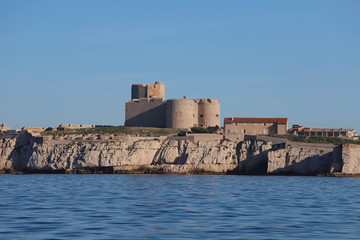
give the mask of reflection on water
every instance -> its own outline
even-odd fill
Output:
[[[177,239],[181,238],[246,239],[360,239],[360,178],[283,177],[251,176],[181,176],[159,175],[0,175],[0,239],[18,238],[33,239],[104,239],[137,238]]]

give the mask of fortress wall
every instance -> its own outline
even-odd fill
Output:
[[[94,128],[95,126],[96,125],[84,124],[62,124],[57,128],[52,128],[50,127],[45,130],[50,131],[55,131],[57,129],[57,130],[72,129],[90,128]],[[27,130],[29,128],[23,128]],[[44,131],[44,128],[43,129]]]
[[[147,88],[145,84],[134,84],[132,85],[131,94],[131,99],[135,99],[146,98],[147,96]]]
[[[202,126],[207,127],[220,126],[220,101],[217,99],[200,99],[198,106],[199,121],[199,125]]]
[[[137,100],[132,100],[126,103],[125,122],[125,126],[132,126],[153,127],[162,127],[162,128],[166,126],[166,102],[161,99],[141,99]]]
[[[165,99],[165,87],[163,83],[159,81],[158,81],[154,83],[156,84],[148,84],[147,87],[147,98],[158,98]]]
[[[93,128],[96,126],[94,125],[87,124],[83,124],[82,123],[81,128]]]
[[[194,110],[194,101],[191,99],[171,99],[167,101],[166,108],[166,127],[171,128],[190,128],[194,126],[194,118],[193,114]]]
[[[156,84],[147,84],[149,85],[141,84],[134,84],[132,85],[131,94],[131,99],[151,98],[159,98],[164,100],[165,98],[165,87],[163,83],[159,81],[158,81],[154,83]]]
[[[36,131],[43,131],[44,129],[44,127],[24,127],[21,129],[25,130]]]
[[[215,134],[188,134],[189,139],[194,143],[198,143],[200,141],[221,141],[223,139],[223,135]]]
[[[193,104],[193,127],[198,127],[199,125],[199,111],[198,102],[195,98],[193,101],[194,101]]]

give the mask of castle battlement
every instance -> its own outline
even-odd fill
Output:
[[[131,96],[132,99],[140,99],[145,98],[150,99],[148,98],[159,99],[165,99],[165,87],[163,83],[159,81],[156,81],[155,84],[146,84],[148,85],[142,84],[134,84],[132,85]]]

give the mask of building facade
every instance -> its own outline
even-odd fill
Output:
[[[134,126],[168,128],[181,128],[185,129],[197,126],[210,127],[220,126],[220,101],[217,99],[189,99],[185,97],[182,99],[173,99],[165,100],[165,88],[162,82],[155,82],[155,84],[136,84],[132,85],[132,99],[126,103],[125,122],[125,126]]]
[[[354,130],[356,129],[346,129],[342,128],[338,129],[328,128],[308,128],[301,126],[297,124],[294,124],[291,129],[287,130],[289,134],[298,135],[313,136],[334,137],[339,137],[353,139],[357,139],[358,137],[358,133]]]
[[[225,135],[230,137],[231,135],[236,136],[236,138],[240,140],[244,138],[245,135],[262,135],[277,134],[282,135],[287,133],[288,125],[288,118],[237,118],[231,117],[233,118],[224,118],[224,127]]]

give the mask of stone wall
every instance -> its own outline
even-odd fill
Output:
[[[283,135],[287,134],[288,126],[287,124],[283,124],[277,123],[277,134],[282,135]]]
[[[131,95],[131,99],[134,99],[147,98],[147,88],[145,84],[133,84],[132,86]]]
[[[8,130],[0,130],[0,138],[11,138],[16,137],[25,132],[27,131],[23,131],[18,129],[10,129]]]
[[[147,98],[159,98],[164,100],[165,98],[165,87],[163,83],[159,81],[158,81],[154,83],[156,84],[148,84],[147,87]]]
[[[84,124],[63,124],[59,125],[58,129],[62,129],[60,130],[67,129],[74,129],[89,128],[94,128],[95,126],[96,125]]]
[[[136,100],[132,100],[126,103],[126,113],[125,126],[132,126],[153,127],[159,127],[163,128],[166,127],[166,102],[161,99],[140,99]]]
[[[163,83],[159,81],[158,81],[154,83],[156,84],[146,84],[148,85],[142,84],[134,84],[132,85],[131,94],[131,99],[151,98],[154,98],[165,99],[165,87]]]

